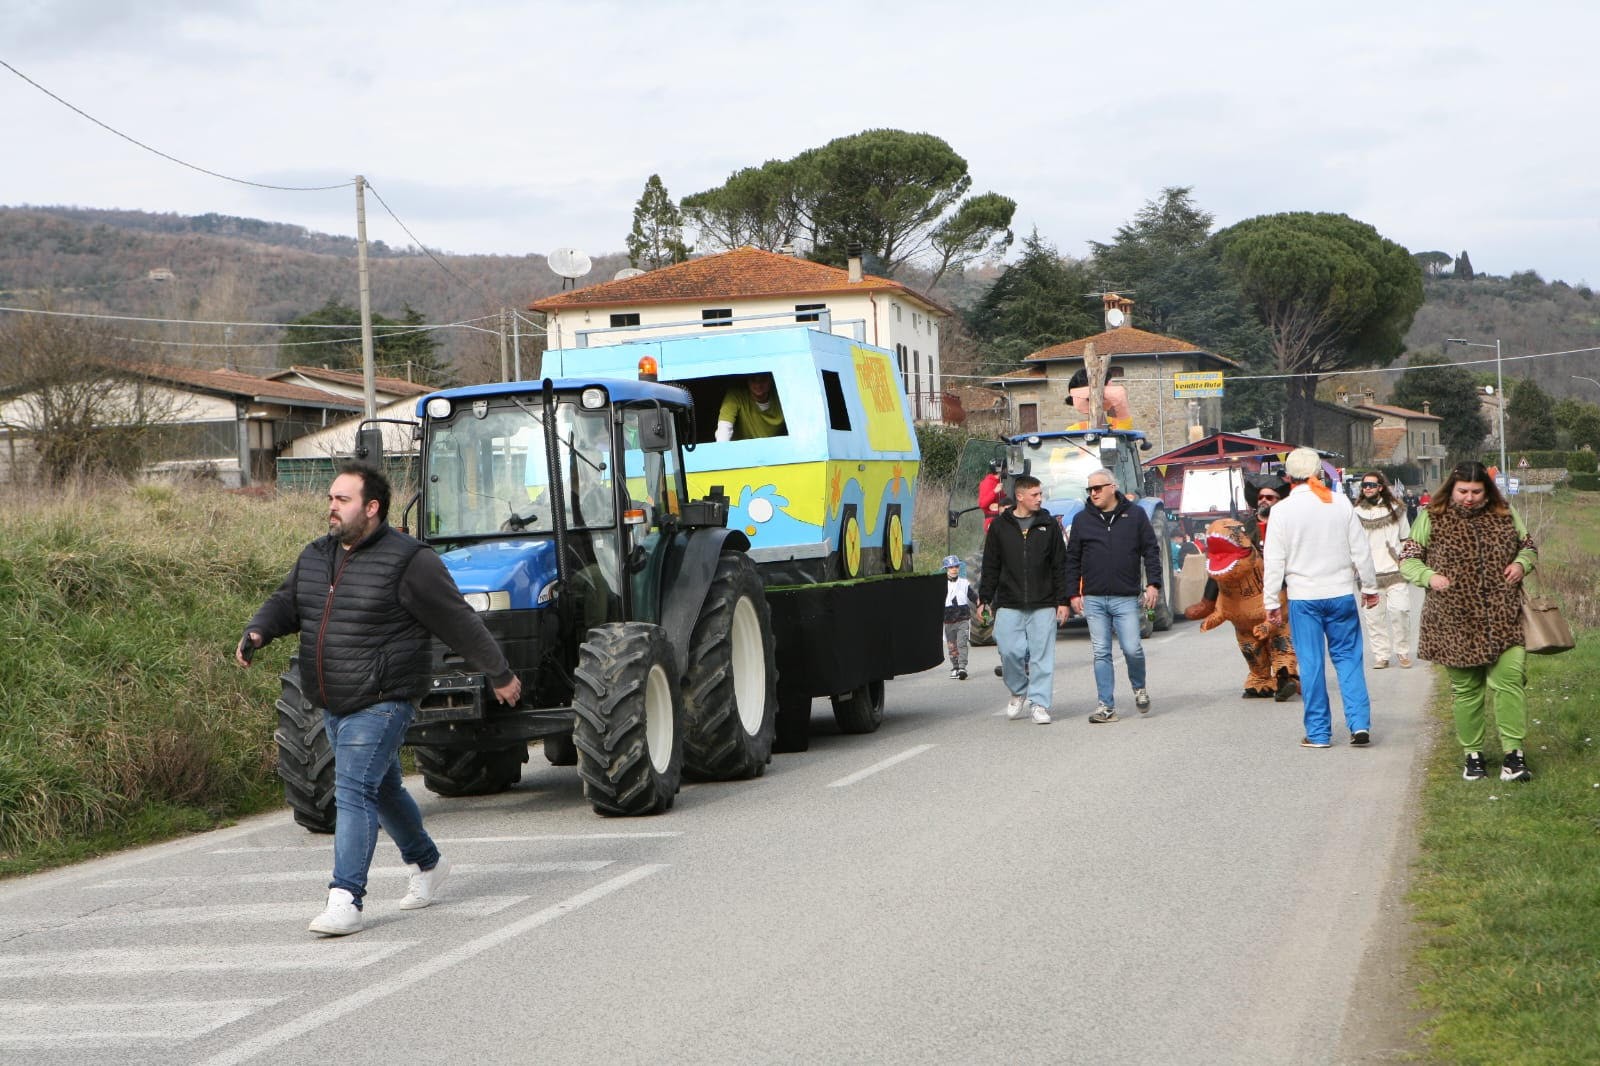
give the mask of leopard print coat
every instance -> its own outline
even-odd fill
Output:
[[[1529,570],[1536,546],[1510,509],[1497,514],[1484,507],[1470,512],[1449,504],[1440,513],[1422,512],[1401,550],[1402,567],[1410,581],[1426,589],[1433,573],[1445,575],[1451,583],[1446,591],[1429,590],[1423,607],[1418,647],[1419,657],[1446,666],[1466,668],[1493,664],[1505,650],[1524,644],[1521,610],[1523,595],[1521,584],[1508,585],[1503,577],[1504,568],[1521,556]]]

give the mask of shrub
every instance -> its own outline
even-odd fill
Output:
[[[921,451],[921,476],[928,481],[947,482],[954,474],[963,447],[973,435],[961,427],[924,423],[917,423],[916,431]]]
[[[1566,483],[1569,488],[1582,491],[1600,491],[1600,473],[1572,473]]]

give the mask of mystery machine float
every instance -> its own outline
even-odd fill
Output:
[[[805,748],[813,699],[828,696],[842,732],[872,732],[883,719],[885,679],[939,664],[941,574],[913,574],[910,527],[920,455],[890,353],[805,327],[546,352],[548,379],[449,389],[418,401],[421,489],[406,510],[407,526],[440,555],[523,681],[523,697],[515,708],[496,704],[486,679],[436,642],[430,684],[406,739],[429,790],[448,796],[487,794],[515,784],[534,740],[554,765],[576,765],[590,803],[602,815],[646,815],[670,809],[683,776],[725,781],[760,776],[774,751]],[[333,767],[318,709],[302,691],[292,662],[278,704],[279,772],[297,822],[318,832],[333,828]],[[788,432],[761,440],[715,441],[715,418],[723,394],[758,368],[774,375]]]

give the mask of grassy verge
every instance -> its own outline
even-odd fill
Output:
[[[251,671],[236,670],[229,657],[245,620],[281,579],[300,547],[318,532],[319,502],[306,496],[260,499],[204,490],[146,487],[133,490],[82,492],[41,501],[15,494],[0,500],[0,875],[21,873],[212,826],[281,802],[273,774],[272,705],[292,641],[270,648]]]
[[[1600,702],[1600,628],[1580,631],[1578,648],[1556,657],[1530,657],[1528,761],[1535,780],[1524,785],[1501,784],[1494,770],[1499,752],[1491,750],[1491,778],[1471,784],[1460,779],[1460,754],[1450,727],[1433,758],[1424,792],[1419,864],[1411,898],[1419,928],[1420,1003],[1430,1012],[1424,1036],[1429,1057],[1448,1063],[1600,1063],[1600,876]],[[1562,601],[1570,623],[1596,626],[1593,559],[1600,548],[1600,498],[1573,492],[1523,508],[1540,536],[1544,586]],[[1450,722],[1449,692],[1441,686],[1435,712]]]

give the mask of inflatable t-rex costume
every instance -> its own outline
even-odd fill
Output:
[[[1191,618],[1203,617],[1202,632],[1232,621],[1238,646],[1249,667],[1243,698],[1272,698],[1283,703],[1299,692],[1298,665],[1287,627],[1269,625],[1263,603],[1263,562],[1255,539],[1243,523],[1231,517],[1213,521],[1198,539],[1207,557],[1208,586],[1206,598],[1184,613]],[[1270,485],[1281,497],[1288,487],[1272,474],[1247,479],[1245,493],[1247,501],[1254,508],[1260,488]]]

